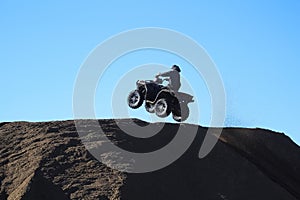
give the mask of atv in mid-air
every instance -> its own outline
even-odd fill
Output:
[[[189,110],[188,103],[194,102],[193,97],[191,95],[184,93],[171,90],[169,87],[162,84],[164,80],[168,79],[162,79],[156,76],[155,80],[138,80],[136,83],[137,88],[129,93],[128,98],[128,104],[130,108],[136,109],[140,107],[145,100],[145,109],[150,113],[155,113],[159,117],[167,117],[171,113],[174,120],[180,122],[184,121],[188,118],[189,114]]]

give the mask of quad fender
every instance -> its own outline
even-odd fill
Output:
[[[174,98],[175,98],[175,96],[171,94],[169,90],[167,89],[158,89],[157,92],[150,92],[149,93],[148,88],[146,88],[147,90],[147,95],[146,102],[147,102],[151,104],[155,104],[158,100],[164,98],[168,99],[168,101]]]
[[[146,91],[146,86],[142,84],[137,84],[137,89],[143,97],[145,100],[146,96],[146,93],[147,89]]]
[[[175,95],[177,99],[178,99],[180,103],[184,103],[188,104],[186,103],[194,102],[193,98],[195,98],[191,95],[186,93],[181,92],[177,92]]]
[[[174,103],[172,102],[176,99],[174,94],[172,94],[169,90],[165,89],[161,90],[157,95],[156,98],[155,102],[156,101],[163,98],[167,99],[170,103]]]
[[[157,83],[148,83],[144,85],[145,91],[145,98],[147,102],[152,103],[156,102],[157,97],[161,90],[161,86],[156,84]]]

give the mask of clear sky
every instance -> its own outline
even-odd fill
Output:
[[[300,142],[299,94],[300,84],[299,74],[300,70],[300,1],[196,1],[62,1],[32,1],[0,1],[0,83],[1,87],[0,110],[0,121],[42,121],[68,119],[72,119],[72,98],[74,83],[81,65],[90,52],[99,44],[111,36],[127,30],[145,27],[158,27],[171,29],[182,33],[190,37],[203,46],[214,61],[222,77],[227,95],[227,111],[226,126],[258,127],[271,129],[277,131],[284,132],[299,144]],[[159,63],[167,66],[178,62],[183,68],[183,76],[189,76],[187,63],[178,57],[162,52],[147,51],[142,53],[138,52],[118,60],[106,74],[112,86],[119,79],[120,65],[124,66],[120,72],[131,71],[134,67],[147,63]],[[106,105],[111,102],[108,95],[100,98],[99,90],[96,98],[97,118],[112,118],[111,112]],[[209,99],[199,91],[196,91],[199,102],[201,101],[201,125],[208,125],[209,119]],[[128,91],[135,88],[134,82],[125,86]],[[196,78],[191,78],[192,82],[203,81]],[[205,86],[199,88],[205,94]],[[133,117],[140,115],[130,111]],[[105,89],[109,93],[113,86]],[[140,108],[139,113],[145,112]]]

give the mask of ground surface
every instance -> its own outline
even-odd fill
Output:
[[[196,137],[189,149],[176,161],[167,167],[154,172],[139,174],[124,173],[110,168],[103,164],[93,157],[82,143],[77,132],[74,121],[57,121],[53,122],[37,122],[33,123],[25,122],[0,123],[0,199],[46,199],[137,199],[225,199],[229,200],[242,199],[281,199],[285,200],[300,199],[300,148],[283,134],[260,129],[225,128],[217,144],[208,156],[202,159],[198,158],[199,149],[206,134],[207,128],[184,124],[180,126],[188,133],[189,127],[198,128]],[[167,144],[175,135],[180,125],[174,124],[152,124],[156,126],[163,126],[162,130],[156,135],[147,139],[134,138],[125,134],[117,125],[121,124],[129,128],[133,126],[129,119],[121,120],[98,120],[109,139],[122,148],[137,152],[146,152],[160,148]],[[84,120],[86,133],[82,133],[87,139],[92,138],[91,149],[95,142],[100,148],[105,146],[105,140],[97,135],[97,128],[94,121]],[[147,123],[137,120],[133,120],[144,127]]]

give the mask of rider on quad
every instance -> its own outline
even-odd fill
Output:
[[[180,78],[180,73],[181,71],[179,67],[180,66],[174,65],[171,68],[172,70],[162,73],[157,74],[156,77],[156,78],[160,76],[165,77],[167,77],[169,82],[168,87],[173,90],[173,91],[178,92],[179,89],[181,85]]]
[[[133,109],[138,109],[145,101],[145,107],[147,112],[151,113],[155,113],[159,117],[166,117],[172,113],[173,120],[180,122],[184,121],[188,118],[189,114],[189,110],[188,103],[194,102],[193,96],[182,92],[178,92],[181,85],[180,80],[180,69],[178,65],[173,65],[170,71],[164,73],[160,73],[155,76],[155,80],[138,80],[136,83],[136,89],[130,92],[127,99],[128,106]],[[170,83],[166,86],[162,84],[165,79]],[[159,78],[162,77],[167,77],[167,79]]]

